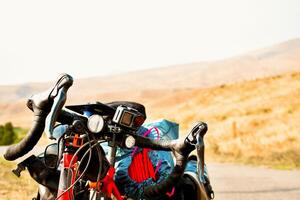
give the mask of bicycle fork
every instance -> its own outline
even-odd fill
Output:
[[[64,153],[62,162],[60,163],[61,169],[57,198],[57,200],[70,200],[70,197],[73,197],[73,187],[71,187],[74,182],[75,182],[75,178],[76,164],[73,164],[71,165],[71,160],[73,160],[73,162],[72,163],[77,163],[78,158],[77,156],[73,156],[73,154],[69,153]],[[70,175],[71,172],[71,177]]]

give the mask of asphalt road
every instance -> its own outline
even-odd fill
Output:
[[[239,165],[210,163],[211,164],[207,164],[213,188],[215,192],[215,200],[281,200],[285,199],[292,200],[300,200],[300,170],[294,170],[290,171],[286,170],[276,170],[258,167],[251,167]]]
[[[252,167],[240,165],[212,163],[209,163],[207,164],[212,185],[215,192],[215,199],[218,200],[281,200],[285,199],[292,200],[300,200],[300,170],[276,170],[259,167]],[[33,152],[42,152],[44,148],[38,147],[33,150]],[[6,148],[4,147],[0,147],[0,156],[2,156]]]

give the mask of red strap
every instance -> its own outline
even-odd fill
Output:
[[[153,165],[149,157],[148,153],[151,149],[145,149],[145,148],[140,152],[136,154],[137,148],[138,147],[136,147],[131,155],[133,159],[128,169],[128,173],[130,178],[138,183],[146,180],[149,178],[153,178],[151,179],[156,180],[156,175],[161,164],[161,159],[157,164],[155,171]],[[146,137],[152,132],[153,128],[157,133],[157,140],[158,138],[159,140],[160,136],[159,130],[155,127],[149,129],[142,135]]]
[[[138,183],[142,182],[148,179],[148,178],[152,178],[155,182],[156,178],[156,174],[157,174],[162,162],[160,159],[157,164],[155,171],[151,161],[148,154],[150,150],[150,149],[143,148],[141,152],[137,153],[136,154],[137,148],[138,147],[136,147],[133,152],[131,156],[132,156],[132,161],[128,169],[128,174],[131,179]],[[158,135],[157,139],[161,138],[158,130],[155,126],[147,131],[143,134],[145,137],[154,129],[157,131]],[[175,187],[174,186],[170,192],[166,192],[166,195],[170,198],[174,195],[175,191]]]
[[[130,178],[135,181],[139,183],[151,178],[155,180],[156,179],[155,172],[153,165],[148,155],[149,149],[143,149],[142,152],[137,153],[133,158],[131,163],[128,169],[128,173]]]

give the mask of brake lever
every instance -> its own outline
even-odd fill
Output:
[[[186,142],[192,145],[196,145],[199,139],[199,137],[200,137],[204,138],[203,137],[207,131],[207,124],[203,122],[198,122],[193,128],[190,132],[188,136],[185,138],[185,142]]]
[[[48,115],[46,119],[46,123],[45,130],[46,134],[49,139],[55,139],[55,137],[53,137],[53,132],[54,126],[59,114],[62,109],[63,105],[64,105],[67,98],[67,93],[68,89],[72,86],[73,82],[73,78],[69,75],[68,74],[64,74],[57,82],[55,87],[53,89],[49,95],[49,96],[53,101],[53,103],[49,114]]]
[[[186,138],[186,142],[187,142],[192,145],[194,145],[197,153],[197,166],[198,174],[200,175],[201,181],[204,181],[204,165],[205,161],[204,154],[205,147],[204,142],[204,136],[206,133],[208,129],[207,126],[207,124],[203,122],[200,122],[194,126],[190,133]]]
[[[70,75],[66,74],[62,74],[60,78],[57,80],[56,84],[51,91],[49,95],[49,99],[50,98],[54,100],[54,98],[58,96],[59,92],[60,89],[65,88],[66,88],[66,90],[70,87],[71,87],[73,83],[73,79]]]
[[[197,167],[198,173],[200,176],[201,182],[204,182],[205,181],[204,176],[204,169],[205,159],[204,155],[205,147],[203,137],[199,137],[196,145],[197,159]]]

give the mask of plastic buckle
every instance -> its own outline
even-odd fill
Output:
[[[75,134],[75,135],[73,139],[72,146],[74,147],[78,147],[78,148],[82,146],[83,144],[83,140],[84,139],[80,138],[79,134]]]

